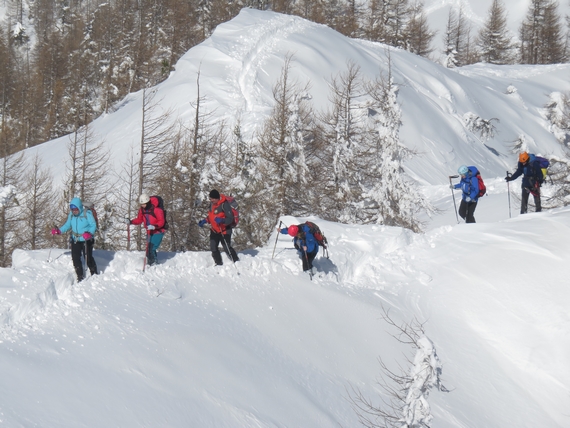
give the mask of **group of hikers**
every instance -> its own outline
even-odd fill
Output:
[[[544,159],[529,153],[525,152],[520,153],[516,171],[512,174],[507,173],[505,180],[507,183],[516,179],[522,175],[522,188],[520,214],[527,214],[529,195],[533,195],[535,206],[535,211],[540,212],[542,208],[540,188],[544,180],[545,172]],[[451,183],[451,176],[450,179],[450,187],[452,191],[458,189],[462,189],[462,197],[458,211],[459,216],[467,223],[475,223],[474,213],[479,199],[485,192],[478,169],[474,166],[461,165],[458,169],[458,173],[461,180],[455,185]]]
[[[51,235],[60,235],[71,230],[70,240],[72,259],[78,282],[82,281],[86,275],[82,261],[83,256],[91,275],[98,274],[97,265],[93,256],[94,238],[97,227],[96,217],[92,204],[85,206],[79,197],[74,197],[69,204],[70,211],[66,221],[61,227],[54,227],[51,231]],[[236,224],[237,211],[233,210],[230,204],[230,199],[214,188],[209,194],[210,206],[207,217],[199,221],[198,226],[203,227],[208,223],[210,227],[210,250],[216,266],[223,265],[222,255],[219,249],[220,243],[231,261],[235,263],[240,260],[237,253],[231,244],[232,231]],[[167,228],[164,208],[158,196],[151,196],[144,193],[139,196],[140,207],[137,216],[132,219],[125,218],[125,223],[129,225],[143,225],[147,233],[147,245],[145,263],[151,266],[157,263],[157,251],[161,243]],[[294,237],[294,245],[303,255],[303,271],[312,269],[312,263],[318,251],[318,243],[312,232],[307,226],[299,225],[281,229],[280,232]]]
[[[98,273],[96,262],[93,256],[94,238],[97,227],[96,217],[92,204],[83,204],[79,197],[74,197],[69,204],[70,211],[66,221],[61,227],[52,229],[52,235],[59,235],[71,230],[70,240],[72,259],[78,282],[86,278],[81,259],[82,253],[92,276]],[[219,248],[220,244],[230,260],[235,263],[240,259],[231,244],[232,231],[237,223],[237,211],[232,208],[231,199],[214,189],[209,192],[210,207],[207,217],[197,222],[200,227],[210,224],[210,249],[216,267],[223,264],[222,256]],[[147,232],[146,263],[151,266],[157,263],[157,251],[167,229],[167,222],[161,198],[143,193],[139,198],[140,207],[137,216],[132,219],[124,218],[127,225],[143,225]],[[508,172],[505,181],[510,182],[522,175],[521,215],[527,212],[529,195],[533,195],[537,213],[541,211],[540,188],[544,177],[543,168],[537,156],[524,152],[519,155],[518,168],[511,176]],[[326,242],[317,226],[310,222],[277,229],[278,234],[293,236],[293,243],[302,262],[303,271],[313,274],[313,262],[321,245],[326,250]],[[455,185],[450,182],[451,190],[462,189],[462,198],[458,213],[467,223],[475,223],[474,214],[479,198],[486,192],[477,167],[461,165],[458,170],[461,181]]]

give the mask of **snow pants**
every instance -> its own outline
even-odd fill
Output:
[[[226,229],[226,233],[224,234],[217,233],[212,230],[210,232],[210,247],[214,261],[216,265],[222,265],[223,263],[221,253],[219,249],[220,242],[224,250],[228,256],[234,263],[239,260],[238,256],[236,252],[231,245],[231,239],[232,229],[230,228]]]
[[[474,213],[477,205],[477,202],[466,202],[466,201],[462,199],[458,212],[459,216],[464,219],[467,223],[475,223]]]
[[[82,281],[85,277],[85,273],[83,268],[82,259],[82,255],[86,258],[86,263],[90,271],[91,275],[97,275],[97,266],[92,254],[94,245],[94,239],[89,239],[91,240],[78,242],[72,241],[71,244],[71,249],[72,259],[75,271],[77,276],[78,282]]]

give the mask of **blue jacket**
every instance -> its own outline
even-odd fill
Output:
[[[459,183],[453,187],[457,189],[461,188],[462,192],[462,198],[464,201],[468,197],[472,198],[470,202],[477,202],[479,193],[479,181],[476,176],[477,170],[473,165],[467,168],[469,171],[467,175],[463,177]]]
[[[317,253],[319,248],[318,243],[314,236],[310,231],[309,227],[305,224],[301,224],[303,225],[298,225],[300,233],[295,236],[293,242],[299,253],[302,257],[304,254],[303,246],[307,246],[307,253]],[[284,228],[280,230],[281,234],[288,234],[288,228]]]
[[[71,229],[72,233],[72,239],[76,242],[84,242],[83,233],[88,232],[94,236],[96,229],[96,223],[91,211],[84,208],[80,199],[76,197],[71,200],[70,205],[74,205],[79,208],[79,214],[75,216],[71,211],[69,214],[67,220],[59,229],[63,233],[64,233]]]
[[[522,184],[522,188],[528,188],[532,189],[535,183],[536,182],[540,184],[543,178],[543,174],[540,165],[539,161],[535,159],[534,155],[532,155],[530,160],[526,165],[520,162],[518,162],[517,170],[513,174],[511,177],[511,181],[515,180],[521,175],[523,175]]]

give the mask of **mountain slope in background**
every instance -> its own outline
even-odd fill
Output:
[[[349,61],[360,67],[363,76],[371,78],[388,72],[387,63],[390,56],[394,81],[400,86],[399,99],[403,111],[401,140],[420,154],[406,164],[408,172],[421,183],[440,184],[462,163],[477,164],[487,177],[501,176],[516,163],[516,157],[511,152],[514,141],[523,135],[530,151],[545,155],[560,154],[561,148],[551,133],[543,109],[552,92],[570,91],[570,64],[539,66],[502,66],[476,65],[453,71],[404,51],[389,48],[384,45],[347,38],[326,27],[295,17],[245,8],[235,19],[218,27],[212,36],[182,57],[169,79],[157,86],[157,98],[163,111],[171,109],[181,121],[189,121],[194,114],[191,103],[196,100],[198,71],[200,74],[200,94],[207,98],[203,107],[231,125],[239,115],[245,136],[250,138],[259,130],[272,108],[272,87],[278,79],[286,56],[293,55],[292,77],[302,83],[311,82],[314,107],[321,110],[327,108],[329,92],[328,83],[332,77],[346,70]],[[93,122],[92,129],[112,151],[116,171],[126,160],[132,147],[136,151],[140,139],[141,105],[142,92],[127,96],[114,113],[101,117]],[[59,164],[68,157],[65,147],[69,137],[63,137],[30,149],[51,165]],[[469,113],[488,120],[496,117],[496,136],[486,141],[466,129],[465,118]],[[58,183],[64,171],[60,168],[55,179]]]

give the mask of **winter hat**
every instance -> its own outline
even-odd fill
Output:
[[[295,237],[297,235],[298,231],[298,226],[294,225],[288,227],[288,234],[293,237]]]
[[[524,163],[528,161],[529,159],[529,154],[526,152],[522,152],[519,156],[519,162]]]
[[[141,205],[146,204],[150,201],[150,197],[146,194],[144,193],[142,194],[141,194],[139,198],[139,202]]]
[[[210,191],[209,196],[212,199],[220,199],[220,193],[215,189],[214,189]]]
[[[468,167],[464,165],[461,165],[458,169],[458,173],[461,175],[467,175],[468,171]]]

